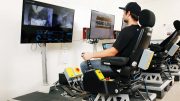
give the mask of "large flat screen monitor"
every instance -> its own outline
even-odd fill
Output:
[[[23,9],[22,16],[21,35],[21,43],[57,43],[72,42],[73,28],[74,16],[74,12],[76,12],[72,9],[67,8],[53,5],[36,1],[32,0],[23,0]]]
[[[103,13],[98,11],[92,10],[91,13],[90,29],[90,39],[113,39],[114,37],[113,33],[114,29],[115,16],[110,14]]]

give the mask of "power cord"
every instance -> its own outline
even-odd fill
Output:
[[[147,83],[146,85],[145,78],[147,76],[144,76],[143,78],[142,76],[144,84],[147,96],[150,101],[152,101],[151,98],[150,99],[148,92],[149,94],[147,87]]]
[[[43,45],[43,43],[37,43],[39,47],[42,47]]]
[[[37,49],[37,44],[35,44],[35,48],[34,46],[33,48],[34,44],[31,44],[31,50],[34,51]]]

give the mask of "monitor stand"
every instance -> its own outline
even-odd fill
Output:
[[[47,68],[47,64],[46,51],[46,43],[43,43],[41,47],[42,51],[41,49],[42,59],[42,71],[43,81],[43,85],[41,86],[40,87],[38,91],[41,92],[45,93],[49,93],[50,87],[50,85],[48,83],[48,77]]]
[[[89,39],[89,43],[92,44],[93,44],[93,52],[97,52],[97,44],[99,40],[100,39]]]
[[[44,86],[48,85],[47,71],[47,64],[46,51],[46,43],[43,43],[42,48],[41,55],[42,53],[42,71],[43,81],[43,85],[46,85]]]

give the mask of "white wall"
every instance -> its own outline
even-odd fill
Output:
[[[0,33],[1,31],[0,44],[1,48],[0,51],[0,101],[6,101],[6,99],[15,95],[23,94],[24,93],[33,91],[38,88],[40,88],[36,85],[40,85],[42,81],[41,82],[42,77],[41,70],[41,57],[40,52],[39,50],[35,51],[31,51],[30,49],[30,45],[24,45],[20,44],[20,32],[21,26],[22,4],[22,0],[10,1],[6,0],[8,1],[2,1],[0,5],[0,13],[1,11],[0,18]]]
[[[155,13],[156,17],[156,23],[153,29],[153,33],[152,37],[153,41],[155,39],[165,39],[167,37],[166,33],[170,31],[170,32],[174,31],[174,29],[173,24],[174,20],[180,20],[180,15],[179,10],[180,8],[179,3],[180,5],[180,0],[135,0],[138,1],[140,5],[141,5],[143,9],[149,9],[153,11]]]
[[[0,8],[0,33],[1,31],[0,44],[1,47],[0,52],[0,101],[5,101],[8,99],[38,90],[43,84],[42,81],[42,69],[41,48],[37,47],[37,49],[35,44],[32,45],[28,44],[20,44],[21,27],[22,5],[22,0],[5,0],[1,1]],[[121,27],[122,11],[118,10],[118,6],[125,6],[127,1],[107,0],[38,0],[44,2],[75,9],[74,29],[73,34],[73,43],[69,44],[47,44],[47,56],[48,78],[50,85],[55,82],[58,78],[58,73],[62,72],[66,66],[78,66],[82,60],[80,56],[82,51],[92,51],[92,45],[85,43],[82,39],[82,27],[89,27],[90,23],[90,13],[91,9],[100,11],[105,13],[114,14],[116,17],[115,29],[119,31]],[[100,43],[98,49],[101,50]]]

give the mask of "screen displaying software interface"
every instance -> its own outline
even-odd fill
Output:
[[[113,45],[113,43],[103,43],[102,46],[104,50],[112,47]]]
[[[91,15],[90,30],[90,38],[93,39],[110,39],[114,38],[113,32],[114,30],[114,26],[115,16],[110,14],[107,14],[93,10],[91,11]]]

